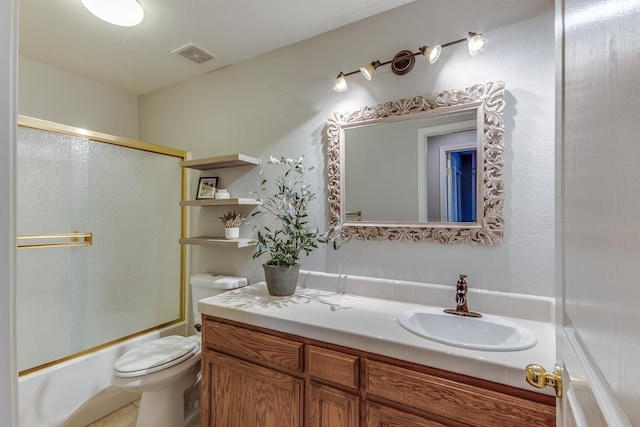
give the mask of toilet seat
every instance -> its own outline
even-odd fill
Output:
[[[113,372],[114,376],[123,377],[135,377],[149,374],[163,370],[176,365],[193,356],[200,351],[200,346],[198,342],[190,337],[173,335],[154,340],[146,343],[139,347],[126,353],[115,362]]]

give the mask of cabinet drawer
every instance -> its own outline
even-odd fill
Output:
[[[359,357],[310,345],[308,353],[309,374],[316,379],[325,380],[355,389],[359,387]]]
[[[366,360],[365,371],[366,371],[365,386],[369,399],[381,398],[386,402],[392,402],[398,407],[411,407],[442,418],[450,419],[461,425],[493,427],[497,425],[504,426],[555,426],[555,411],[553,407],[506,394],[482,388],[379,362]]]
[[[204,343],[205,347],[242,358],[246,360],[300,372],[303,372],[303,344],[298,342],[218,322],[206,320],[204,331]]]

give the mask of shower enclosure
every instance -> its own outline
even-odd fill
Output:
[[[187,157],[185,152],[28,118],[20,117],[17,135],[17,223],[19,248],[17,255],[17,357],[19,370],[22,375],[84,355],[145,332],[184,321],[185,253],[177,241],[184,233],[184,210],[177,205],[185,190],[185,175],[179,163]]]

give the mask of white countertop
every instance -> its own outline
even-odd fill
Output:
[[[397,321],[397,315],[406,310],[422,307],[415,304],[302,288],[298,288],[293,296],[285,297],[275,297],[268,294],[266,286],[263,282],[201,300],[197,306],[201,313],[322,341],[479,378],[528,390],[554,395],[553,389],[549,388],[542,390],[530,386],[525,380],[524,369],[527,364],[535,363],[551,369],[555,363],[555,333],[553,324],[521,319],[508,318],[530,329],[536,336],[538,343],[530,349],[519,351],[495,352],[471,350],[450,346],[422,338],[404,329]]]

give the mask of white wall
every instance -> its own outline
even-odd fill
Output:
[[[453,285],[459,273],[468,273],[471,287],[548,296],[553,296],[554,138],[554,38],[552,1],[468,0],[422,0],[230,67],[142,96],[139,103],[140,139],[177,147],[192,151],[194,158],[240,152],[267,158],[271,155],[297,156],[303,153],[308,163],[317,165],[310,182],[320,194],[315,220],[320,225],[327,222],[325,118],[332,112],[417,95],[499,80],[506,82],[505,136],[506,222],[504,243],[497,247],[352,241],[337,252],[319,250],[303,263],[305,269],[420,281]],[[339,70],[351,71],[375,59],[386,60],[402,49],[414,49],[433,42],[443,43],[464,37],[468,31],[483,31],[491,40],[486,51],[471,59],[462,45],[446,49],[435,66],[419,57],[413,72],[399,78],[388,67],[380,68],[371,83],[358,76],[348,77],[349,91],[339,94],[330,89]],[[211,248],[193,248],[192,267],[195,273],[206,271],[246,275],[253,281],[263,278],[259,263],[251,260],[251,250],[234,251]],[[219,208],[191,208],[194,233],[217,227]],[[255,174],[236,172],[231,190],[238,192],[253,189]],[[252,233],[249,225],[243,232]]]
[[[0,206],[0,242],[4,242],[0,248],[0,419],[0,426],[13,426],[16,419],[17,375],[15,360],[15,318],[14,314],[15,288],[15,198],[15,125],[16,103],[17,20],[17,0],[0,2],[0,75],[0,198],[3,202]]]
[[[18,92],[18,114],[117,136],[138,139],[138,118],[137,107],[138,97],[103,84],[25,57],[20,57],[19,62]]]

